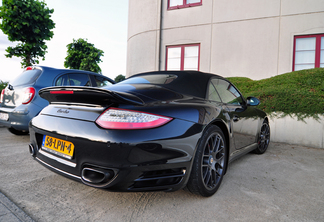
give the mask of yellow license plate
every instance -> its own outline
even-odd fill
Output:
[[[45,134],[43,138],[42,149],[60,156],[68,159],[72,159],[74,151],[74,144],[68,141],[63,140],[52,137],[46,135]]]

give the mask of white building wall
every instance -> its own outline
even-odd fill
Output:
[[[165,70],[165,55],[167,46],[172,45],[200,43],[200,71],[215,73],[226,77],[233,76],[242,76],[254,79],[261,79],[292,71],[293,53],[293,43],[294,35],[324,33],[324,5],[323,0],[312,0],[308,1],[302,0],[233,0],[229,1],[219,0],[203,0],[201,6],[190,7],[181,9],[167,10],[167,0],[162,0],[162,19],[161,70]],[[127,76],[146,71],[158,70],[160,51],[159,44],[160,14],[161,0],[129,0],[129,19],[127,69]]]

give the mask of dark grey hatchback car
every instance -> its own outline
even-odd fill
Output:
[[[55,86],[84,86],[99,87],[111,85],[115,83],[112,79],[99,74],[87,71],[67,69],[58,69],[41,66],[34,66],[32,67],[28,67],[14,80],[9,82],[8,86],[1,92],[0,103],[0,124],[8,128],[11,133],[18,135],[28,134],[28,125],[31,119],[37,115],[44,107],[48,105],[48,101],[42,98],[38,95],[38,91],[44,87]]]

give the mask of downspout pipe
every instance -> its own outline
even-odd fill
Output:
[[[159,60],[158,71],[161,71],[162,69],[162,23],[163,19],[162,15],[163,11],[163,0],[160,0],[161,3],[160,8],[160,20],[159,35]]]

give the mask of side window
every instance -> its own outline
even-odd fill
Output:
[[[56,81],[55,86],[65,86],[70,85],[68,81],[68,75],[67,74],[62,76]]]
[[[71,86],[91,86],[90,81],[90,80],[87,74],[69,74],[69,81]]]
[[[221,100],[217,92],[213,83],[211,82],[209,83],[208,94],[208,98],[206,99],[214,101],[221,102]]]
[[[98,87],[109,86],[113,84],[105,78],[103,77],[98,76],[94,76],[96,83]]]
[[[221,98],[222,102],[235,105],[240,105],[244,103],[240,94],[235,88],[235,87],[228,82],[224,80],[219,79],[216,79],[212,80],[212,82],[215,86],[217,91],[218,91],[219,95]]]

